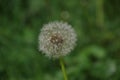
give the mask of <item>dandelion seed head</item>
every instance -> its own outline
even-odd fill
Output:
[[[74,48],[76,44],[77,39],[76,38],[76,34],[73,28],[68,23],[64,22],[54,21],[56,22],[51,22],[47,24],[45,24],[41,30],[40,34],[39,35],[39,51],[42,51],[42,53],[51,58],[58,58],[62,56],[64,56],[70,53]]]

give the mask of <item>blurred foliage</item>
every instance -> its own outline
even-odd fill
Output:
[[[120,80],[120,75],[119,77],[120,71],[120,16],[120,0],[0,0],[0,80],[63,80],[63,75],[61,74],[60,67],[58,61],[59,60],[51,60],[45,57],[38,50],[38,36],[41,28],[44,23],[48,23],[49,21],[62,20],[66,21],[72,25],[76,31],[78,36],[78,40],[77,45],[74,51],[71,52],[71,55],[65,57],[65,61],[69,80]]]

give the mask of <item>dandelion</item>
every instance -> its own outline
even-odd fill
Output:
[[[56,21],[55,22],[51,22],[47,24],[45,24],[41,30],[41,32],[39,36],[39,51],[42,51],[44,55],[45,54],[47,57],[52,58],[58,58],[56,59],[60,58],[60,62],[61,68],[63,72],[64,78],[66,80],[68,80],[66,73],[66,71],[63,63],[63,59],[61,57],[65,56],[71,52],[74,48],[76,44],[76,34],[74,30],[71,25],[67,24],[69,23]]]
[[[64,22],[60,21],[62,22],[54,21],[56,22],[51,22],[47,24],[45,24],[41,30],[41,32],[39,36],[39,51],[40,51],[44,52],[42,53],[51,58],[58,58],[66,55],[70,53],[71,51],[72,50],[73,50],[76,44],[76,34],[72,27],[70,27],[72,26],[66,23],[67,22]]]

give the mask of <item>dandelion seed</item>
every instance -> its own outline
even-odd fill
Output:
[[[72,25],[67,24],[66,22],[62,22],[61,20],[61,22],[57,21],[53,22],[51,22],[47,24],[45,24],[41,30],[39,37],[39,51],[41,51],[47,56],[51,58],[58,58],[62,56],[64,56],[70,53],[74,48],[76,44],[76,39],[77,41],[76,36],[76,34],[74,30],[71,26]]]

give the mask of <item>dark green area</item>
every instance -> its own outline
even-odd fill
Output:
[[[77,33],[78,37],[77,45],[74,51],[72,51],[70,55],[65,57],[65,62],[69,79],[70,80],[120,80],[120,0],[0,0],[0,80],[63,80],[63,76],[59,65],[58,60],[52,60],[47,58],[38,51],[38,36],[40,32],[42,25],[47,23],[50,21],[62,20],[66,21],[73,26]]]

